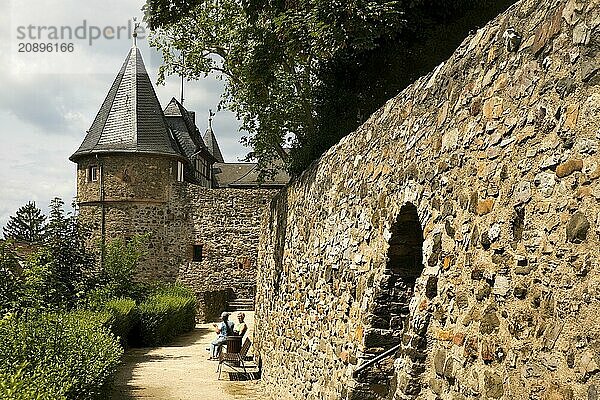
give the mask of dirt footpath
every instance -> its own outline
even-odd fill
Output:
[[[209,354],[206,349],[215,337],[211,324],[197,325],[193,332],[183,335],[167,346],[156,348],[131,349],[126,351],[122,365],[116,376],[114,387],[110,399],[120,400],[143,399],[182,400],[208,400],[212,399],[225,400],[235,399],[254,400],[265,399],[260,393],[260,382],[255,380],[237,381],[230,381],[228,373],[221,373],[221,380],[217,380],[217,361],[207,360]],[[251,336],[253,331],[253,312],[246,312],[246,321],[249,326]],[[223,371],[232,371],[225,366]]]

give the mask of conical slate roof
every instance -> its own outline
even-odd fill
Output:
[[[164,110],[164,114],[170,127],[174,137],[183,153],[188,159],[192,160],[193,155],[197,154],[202,151],[205,156],[212,157],[204,142],[190,112],[178,101],[173,97]]]
[[[130,51],[97,115],[80,147],[69,159],[73,161],[82,156],[103,153],[111,153],[132,152],[150,154],[156,154],[183,157],[174,140],[151,82],[144,65],[139,49],[134,46]]]
[[[203,137],[204,142],[210,152],[218,163],[225,163],[217,141],[211,127],[209,126],[205,133]]]

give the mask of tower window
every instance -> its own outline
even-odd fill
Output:
[[[201,244],[197,245],[193,245],[193,261],[197,262],[201,262],[203,258],[203,245]]]
[[[182,162],[178,161],[177,166],[177,181],[179,182],[183,182],[184,178],[184,167]]]
[[[98,179],[98,167],[96,166],[89,166],[88,168],[88,172],[87,177],[88,182],[96,182]]]

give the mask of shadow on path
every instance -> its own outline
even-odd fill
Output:
[[[154,348],[135,348],[127,350],[124,355],[121,367],[117,373],[108,398],[118,400],[152,399],[171,400],[195,400],[216,399],[223,400],[242,399],[246,400],[265,399],[259,393],[259,385],[258,381],[246,380],[233,381],[227,380],[227,374],[221,375],[221,380],[217,380],[217,362],[207,360],[208,356],[206,349],[215,336],[210,324],[199,325],[191,332],[178,337],[170,345]],[[235,373],[230,378],[235,380]]]

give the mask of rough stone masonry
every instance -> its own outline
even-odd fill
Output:
[[[138,279],[150,281],[158,280],[182,282],[196,291],[198,303],[198,321],[215,319],[226,307],[228,299],[253,297],[256,285],[256,253],[261,215],[276,191],[269,189],[235,189],[229,188],[211,189],[175,180],[173,161],[165,157],[150,155],[113,154],[100,157],[88,157],[79,161],[77,174],[79,210],[79,219],[96,225],[92,243],[100,243],[102,215],[103,211],[108,241],[112,238],[128,238],[138,234],[149,234],[148,248],[139,262],[137,274]],[[87,182],[87,173],[89,166],[98,164],[98,159],[102,162],[104,198],[101,202],[98,182]],[[193,261],[193,245],[202,245],[202,260]]]
[[[354,133],[344,138],[274,200],[262,226],[257,293],[257,349],[262,359],[264,381],[273,398],[338,399],[597,399],[600,391],[600,203],[600,73],[600,0],[523,0],[465,40],[450,59],[388,102]],[[354,371],[369,359],[399,345],[395,355],[354,375]]]

